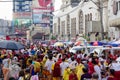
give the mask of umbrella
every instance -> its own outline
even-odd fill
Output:
[[[105,44],[99,41],[96,41],[91,43],[93,44],[91,45],[96,46],[101,46]]]
[[[61,42],[57,42],[53,45],[56,46],[63,46],[65,45]]]
[[[80,45],[81,43],[81,41],[77,41],[76,43],[75,41],[75,45]]]
[[[0,41],[0,48],[4,49],[15,50],[24,49],[25,47],[21,44],[19,42],[8,40],[4,40]]]
[[[98,42],[96,40],[93,44],[93,46],[98,46]]]
[[[116,60],[116,61],[120,62],[120,58],[119,56]]]
[[[87,40],[82,37],[80,37],[75,41],[84,41]]]
[[[84,46],[85,44],[85,42],[83,41],[79,41],[75,42],[75,45],[78,46]]]
[[[108,42],[108,45],[110,45],[114,47],[118,47],[120,43],[117,41],[112,41]]]
[[[47,47],[47,44],[42,44],[42,46]]]

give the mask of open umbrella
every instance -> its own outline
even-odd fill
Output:
[[[120,57],[119,57],[115,60],[118,62],[120,62]]]
[[[98,42],[96,40],[93,44],[93,46],[98,46]]]
[[[61,42],[57,42],[53,45],[56,46],[60,46],[61,47],[65,45]]]
[[[76,41],[78,42],[75,42],[76,47],[77,46],[81,44],[83,42],[79,41]]]
[[[80,37],[75,41],[84,41],[87,40],[82,37]]]
[[[7,40],[4,40],[0,41],[0,48],[4,49],[15,50],[24,49],[25,47],[20,43],[15,41]]]

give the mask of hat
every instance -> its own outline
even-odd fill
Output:
[[[13,59],[13,60],[18,61],[18,58],[15,56]]]
[[[4,56],[8,56],[8,54],[4,54]]]

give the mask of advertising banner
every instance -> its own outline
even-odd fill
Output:
[[[51,6],[52,0],[34,0],[33,3],[33,8],[40,8],[47,7]]]
[[[48,23],[49,25],[50,21],[50,10],[46,10],[45,8],[45,10],[41,9],[33,9],[33,23],[36,24],[47,24]]]
[[[50,22],[51,12],[55,11],[54,10],[54,7],[52,1],[54,0],[34,0],[32,4],[33,6],[32,5],[33,17],[33,23],[35,24],[39,24],[43,27],[50,27]]]
[[[32,13],[30,12],[17,12],[13,13],[13,18],[16,19],[31,19],[32,17]]]

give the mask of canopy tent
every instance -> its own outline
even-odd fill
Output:
[[[56,42],[54,45],[55,46],[59,46],[60,47],[64,46],[64,43],[60,42]]]
[[[112,41],[108,42],[108,45],[110,45],[114,47],[116,47],[120,46],[120,40],[116,41]]]
[[[100,46],[107,45],[105,43],[98,41],[93,41],[95,42],[90,42],[90,45],[96,46]]]
[[[80,37],[75,41],[84,41],[87,40],[82,37]]]

